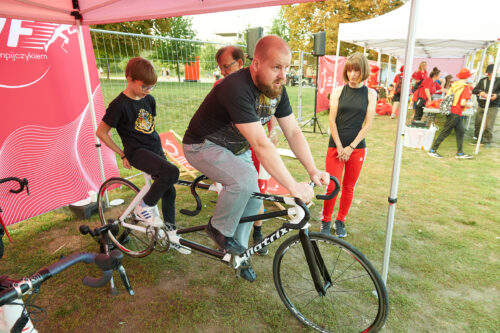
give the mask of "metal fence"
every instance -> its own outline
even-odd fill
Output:
[[[180,39],[166,37],[135,34],[94,29],[90,29],[93,46],[105,105],[109,104],[126,86],[126,81],[124,72],[127,63],[130,58],[138,56],[144,57],[152,62],[159,76],[156,88],[153,92],[157,105],[158,115],[156,125],[159,133],[173,129],[180,134],[183,134],[192,116],[211,89],[220,75],[215,58],[216,51],[224,44],[214,42]],[[303,107],[302,96],[305,89],[309,89],[309,96],[314,82],[316,61],[311,54],[300,52],[292,52],[292,65],[287,78],[287,84],[292,87],[289,94],[292,106],[299,119],[308,119],[312,114],[313,106],[308,98],[306,111]],[[239,45],[245,50],[247,46]]]

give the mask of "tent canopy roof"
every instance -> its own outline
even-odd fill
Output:
[[[77,11],[82,15],[82,25],[103,24],[121,22],[200,14],[232,10],[271,6],[312,1],[310,0],[77,0],[80,9]],[[76,19],[71,13],[75,11],[72,4],[73,0],[1,0],[0,17],[40,21],[63,24],[76,24]]]
[[[441,0],[421,0],[416,21],[416,34],[415,57],[427,57],[431,58],[448,57],[457,57],[462,58],[472,51],[486,47],[500,37],[500,21],[498,17],[498,0]],[[362,46],[371,49],[379,49],[382,53],[404,58],[407,41],[411,2],[408,2],[399,8],[383,15],[371,19],[353,23],[339,24],[339,40]]]

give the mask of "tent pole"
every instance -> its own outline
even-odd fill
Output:
[[[389,78],[392,73],[391,55],[388,55],[388,68],[386,78],[385,85],[388,89],[389,85],[390,78]]]
[[[303,68],[303,51],[301,50],[299,50],[299,70],[298,77],[299,75],[298,94],[298,121],[300,124],[301,120],[301,113],[302,93],[302,88]]]
[[[336,51],[335,66],[334,75],[334,79],[332,87],[332,94],[335,89],[337,84],[337,73],[339,56],[340,44],[340,40],[338,37]]]
[[[83,36],[80,19],[79,21],[77,18],[76,23],[77,29],[81,56],[82,60],[86,89],[88,97],[90,111],[93,129],[93,133],[98,154],[99,162],[102,183],[105,181],[105,177],[102,157],[99,138],[95,135],[97,128],[93,97],[91,86],[87,60],[84,41]]]
[[[420,0],[411,0],[411,6],[408,31],[407,44],[405,54],[405,58],[403,78],[401,93],[400,114],[398,120],[398,126],[396,138],[396,144],[394,152],[394,158],[390,194],[388,199],[389,203],[386,231],[386,235],[382,273],[382,279],[387,285],[387,279],[389,263],[392,235],[396,205],[402,154],[404,134],[404,130],[406,119],[408,105],[411,71],[411,67],[413,59],[415,46],[416,34],[416,30],[418,19],[418,15]]]
[[[475,152],[476,156],[478,154],[479,150],[480,143],[483,135],[487,117],[488,110],[490,103],[491,96],[495,81],[497,70],[499,64],[500,48],[500,42],[497,46],[497,52],[495,60],[494,66],[487,97],[482,120],[481,124],[480,131],[477,141]]]

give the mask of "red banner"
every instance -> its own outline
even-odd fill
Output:
[[[85,198],[89,190],[97,191],[101,183],[100,171],[85,83],[76,26],[0,18],[0,92],[2,120],[0,124],[0,178],[15,177],[29,180],[30,197],[24,192],[16,195],[8,191],[18,186],[12,182],[0,184],[0,205],[2,217],[7,225],[26,219]],[[99,82],[89,30],[84,26],[83,31],[97,121],[104,115],[105,109]],[[102,152],[106,177],[117,175],[116,159],[113,152],[103,146]]]
[[[332,92],[334,76],[335,66],[335,56],[329,56],[325,56],[319,57],[318,82],[317,104],[316,111],[318,113],[325,110],[329,110],[329,94]],[[337,69],[337,75],[336,79],[337,83],[336,87],[337,86],[343,85],[342,74],[346,57],[339,57],[339,66]]]

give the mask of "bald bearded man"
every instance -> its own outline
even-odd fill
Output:
[[[275,147],[266,135],[262,125],[267,123],[274,114],[292,150],[305,168],[311,180],[318,185],[328,184],[329,180],[328,174],[317,169],[307,142],[294,117],[284,85],[291,60],[290,48],[284,40],[277,36],[271,35],[260,38],[256,46],[253,60],[250,66],[228,76],[209,93],[191,120],[183,140],[185,156],[190,163],[212,180],[225,184],[219,196],[214,213],[207,227],[207,232],[217,245],[232,254],[241,255],[246,249],[252,224],[246,223],[238,224],[241,217],[256,215],[261,205],[261,200],[251,198],[252,192],[259,192],[257,181],[258,175],[253,165],[249,148],[252,147],[259,160],[267,171],[294,196],[307,203],[313,198],[314,192],[307,182],[297,182],[285,166]],[[249,281],[255,281],[256,275],[251,266],[240,271],[241,277]]]

